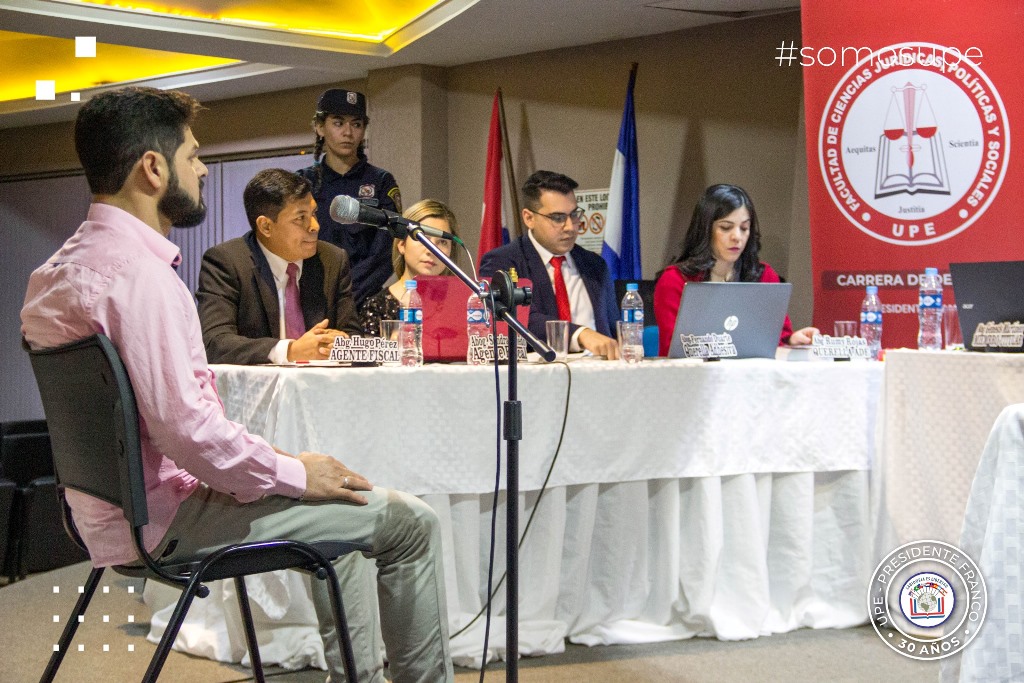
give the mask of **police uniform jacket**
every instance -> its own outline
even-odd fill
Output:
[[[321,163],[322,178],[318,188],[318,165],[302,169],[299,173],[309,179],[314,187],[314,197],[317,203],[317,217],[320,227],[319,239],[341,247],[348,253],[351,270],[353,296],[358,309],[369,296],[380,291],[393,272],[391,260],[392,238],[385,230],[356,224],[342,225],[330,218],[330,204],[338,194],[354,197],[364,204],[398,213],[402,211],[400,192],[393,174],[369,164],[363,156],[346,174],[339,174],[325,163]]]

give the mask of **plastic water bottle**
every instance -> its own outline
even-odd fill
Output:
[[[417,282],[413,280],[405,280],[405,286],[406,290],[401,299],[399,315],[399,348],[401,364],[405,366],[419,366],[423,364],[422,338],[422,302],[417,290]]]
[[[928,267],[920,278],[919,285],[919,323],[918,348],[925,350],[942,350],[942,316],[943,288],[942,281],[937,268]]]
[[[622,342],[620,352],[621,359],[628,363],[636,363],[643,359],[644,355],[643,343],[644,309],[643,300],[639,293],[637,283],[627,283],[626,288],[626,293],[621,302]],[[636,343],[626,343],[628,340]]]
[[[478,350],[477,355],[473,355],[474,339],[486,339],[490,331],[488,311],[483,300],[474,293],[470,293],[467,304],[467,331],[469,343],[467,350],[467,365],[483,365],[487,363],[480,357]],[[487,292],[487,283],[483,280],[480,285],[483,290]],[[478,345],[487,342],[477,342]]]
[[[883,322],[882,309],[877,291],[877,286],[866,286],[866,295],[861,307],[860,318],[860,336],[866,341],[871,359],[878,360],[881,351],[882,327]]]

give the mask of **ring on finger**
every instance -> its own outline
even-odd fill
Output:
[[[343,488],[348,488],[348,484],[349,478],[350,477],[346,476],[343,479]]]

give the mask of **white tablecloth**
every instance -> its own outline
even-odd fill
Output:
[[[960,548],[977,561],[985,581],[988,599],[985,619],[975,639],[960,654],[943,662],[942,679],[948,683],[1010,683],[1024,680],[1024,589],[1022,566],[1024,561],[1024,405],[1018,404],[1003,410],[992,429],[971,488],[960,543]]]
[[[866,622],[863,596],[872,567],[868,490],[882,364],[751,361],[712,362],[654,361],[635,367],[597,361],[521,367],[520,384],[525,424],[521,452],[521,530],[531,512],[538,508],[520,557],[520,653],[560,652],[565,638],[588,644],[644,642],[704,635],[737,640],[801,627],[844,627]],[[489,511],[494,477],[495,407],[491,368],[429,366],[412,371],[400,368],[248,368],[217,365],[218,387],[229,416],[287,450],[318,450],[334,454],[375,483],[420,494],[442,517],[450,626],[453,633],[469,622],[484,602]],[[263,659],[289,666],[322,665],[322,654],[303,577],[284,573],[262,581],[255,593]],[[232,587],[226,584],[209,600],[196,602],[176,647],[229,662],[243,659],[244,639],[224,621],[237,619]],[[480,663],[483,620],[451,642],[454,656],[462,664]],[[488,657],[504,656],[503,589],[497,599]],[[539,509],[537,494],[554,456],[570,384],[569,413],[564,440]],[[147,599],[158,611],[171,597],[147,586]],[[504,511],[499,509],[498,572],[503,567]],[[154,615],[154,634],[160,633],[165,615]]]
[[[971,485],[993,423],[1007,405],[1024,402],[1024,354],[933,352],[910,350],[887,351],[879,464],[876,470],[879,494],[877,560],[906,542],[927,539],[958,544]]]

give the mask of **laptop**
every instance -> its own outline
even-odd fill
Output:
[[[730,334],[737,351],[737,358],[775,358],[792,290],[792,283],[728,283],[690,282],[684,287],[669,352],[669,358],[686,358],[680,335]]]
[[[986,347],[973,347],[971,343],[978,324],[992,322],[1024,322],[1024,298],[1021,293],[1024,280],[1024,261],[1005,261],[998,262],[949,263],[962,336],[967,350],[984,351]],[[998,350],[1009,352],[1022,350],[1017,348],[1006,348]]]
[[[467,304],[470,290],[457,276],[434,276],[416,276],[417,288],[423,304],[423,326],[422,343],[425,362],[466,362],[468,347],[468,337],[466,323]],[[529,324],[529,306],[519,306],[516,317],[525,326]],[[507,325],[499,320],[498,333],[508,335]],[[531,287],[533,282],[524,278],[520,278],[518,287]]]

